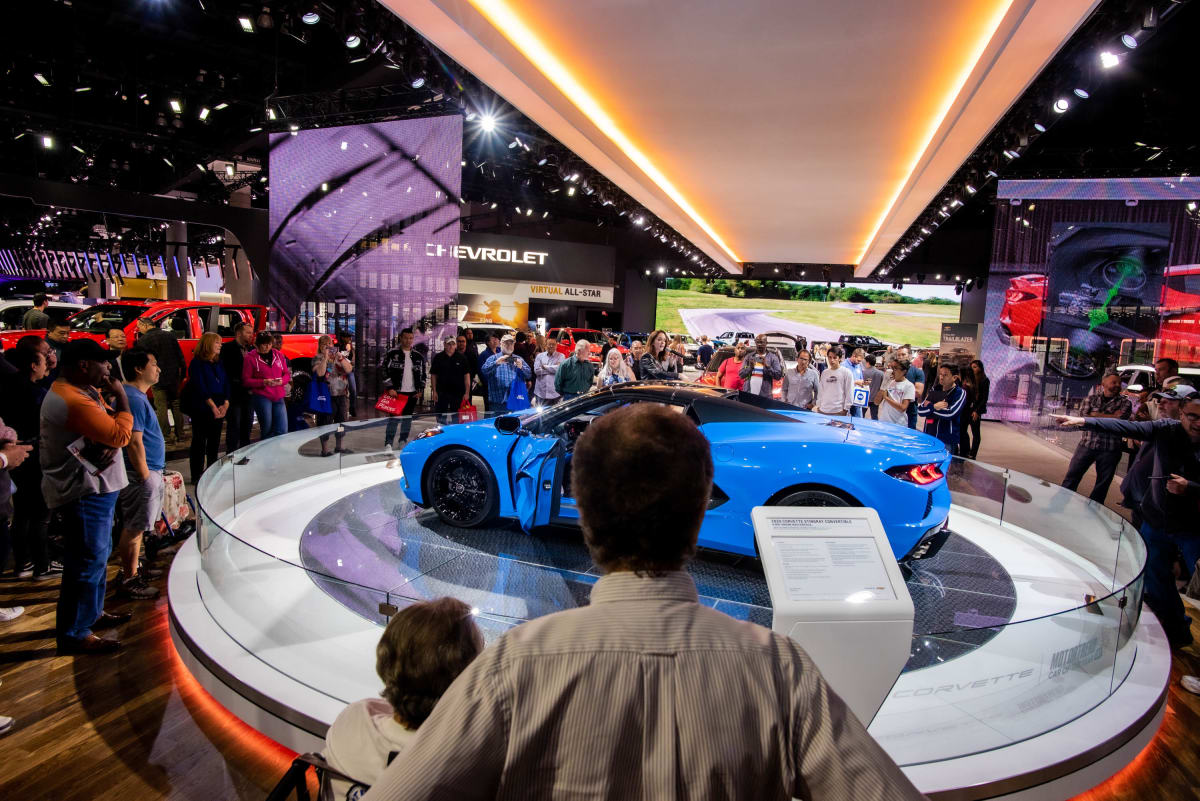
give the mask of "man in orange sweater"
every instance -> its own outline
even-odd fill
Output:
[[[121,450],[131,439],[133,419],[123,384],[111,375],[107,351],[93,340],[76,340],[64,345],[59,374],[41,406],[41,463],[43,470],[42,490],[48,506],[61,512],[65,537],[64,567],[57,609],[56,630],[59,653],[102,653],[118,649],[119,641],[98,637],[93,630],[112,627],[129,619],[130,615],[103,612],[107,561],[111,550],[114,511],[119,491],[128,483]],[[105,403],[99,391],[113,395],[116,415]]]

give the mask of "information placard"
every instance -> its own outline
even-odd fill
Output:
[[[791,601],[849,601],[857,603],[879,600],[896,600],[896,593],[883,562],[883,558],[866,520],[859,518],[793,518],[781,517],[771,519],[772,541],[778,554],[786,591]]]

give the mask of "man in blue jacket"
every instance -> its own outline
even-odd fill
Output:
[[[919,404],[917,414],[925,420],[925,433],[932,435],[944,443],[952,455],[957,453],[960,440],[959,421],[966,398],[965,391],[956,384],[957,370],[956,365],[942,365],[937,371],[938,384],[927,392],[924,400]]]
[[[1147,548],[1145,575],[1145,600],[1159,619],[1173,648],[1184,648],[1192,643],[1190,624],[1175,584],[1173,566],[1177,550],[1182,553],[1186,580],[1200,556],[1200,538],[1195,525],[1200,500],[1200,392],[1192,392],[1182,400],[1180,418],[1141,422],[1112,418],[1056,416],[1060,426],[1107,433],[1144,441],[1121,485],[1125,505],[1136,512],[1141,522],[1140,532]]]

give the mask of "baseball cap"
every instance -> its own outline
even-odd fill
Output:
[[[502,342],[515,342],[515,336],[511,334],[506,334],[499,340]]]
[[[1194,387],[1184,384],[1178,384],[1169,389],[1157,391],[1151,394],[1151,398],[1159,398],[1179,401],[1186,400],[1190,400],[1200,395]]]
[[[110,353],[96,341],[89,339],[79,339],[68,342],[62,349],[61,362],[65,364],[75,364],[81,361],[107,361]]]

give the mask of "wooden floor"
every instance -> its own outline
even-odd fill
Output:
[[[0,801],[99,799],[138,801],[145,799],[263,799],[289,765],[292,754],[234,719],[199,687],[176,656],[167,629],[165,600],[112,603],[109,608],[131,610],[136,616],[120,633],[124,647],[112,656],[56,657],[52,630],[59,581],[0,582],[0,606],[25,606],[25,615],[0,627],[0,714],[17,718],[14,728],[0,738]],[[1200,648],[1175,654],[1166,716],[1158,736],[1127,769],[1079,798],[1091,801],[1176,801],[1200,798],[1200,699],[1178,686],[1181,674],[1200,675]],[[1057,481],[1065,469],[1067,457],[987,423],[980,459]],[[1200,643],[1200,623],[1193,623],[1193,634]],[[1200,610],[1190,609],[1193,619],[1200,622]],[[165,578],[154,581],[165,594]],[[156,566],[167,568],[169,556]]]

